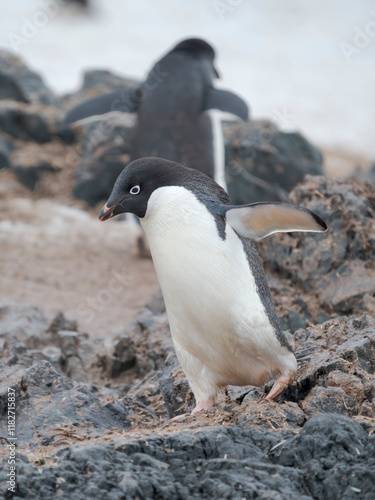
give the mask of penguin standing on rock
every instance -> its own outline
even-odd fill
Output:
[[[296,358],[280,328],[259,256],[252,240],[265,237],[275,232],[308,231],[319,232],[327,230],[325,222],[316,214],[304,208],[284,203],[257,203],[240,206],[233,206],[227,193],[209,177],[198,171],[173,162],[157,158],[142,158],[129,164],[118,177],[111,194],[98,217],[103,221],[123,212],[131,212],[139,217],[148,239],[155,267],[164,298],[172,336],[177,356],[195,396],[196,406],[192,413],[213,407],[218,389],[227,385],[261,385],[270,380],[277,378],[266,399],[274,399],[293,381],[297,370]]]

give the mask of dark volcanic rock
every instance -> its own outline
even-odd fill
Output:
[[[9,301],[4,299],[0,301],[0,338],[18,337],[18,340],[24,342],[28,348],[34,348],[36,341],[39,337],[48,327],[48,322],[46,317],[40,309],[18,302]]]
[[[17,369],[11,368],[2,373],[0,389],[0,406],[2,415],[5,416],[8,387],[12,388],[16,393],[17,407],[16,412],[18,445],[34,444],[45,445],[52,443],[62,432],[72,432],[80,430],[87,435],[97,435],[105,429],[125,429],[131,425],[128,421],[126,408],[119,402],[105,404],[91,391],[86,387],[74,382],[68,377],[61,375],[46,361],[40,361],[25,369]],[[6,430],[2,424],[1,430],[4,435]],[[60,428],[65,426],[65,430]]]
[[[115,90],[123,88],[133,87],[139,83],[137,80],[130,78],[123,77],[112,72],[107,70],[86,70],[83,76],[83,80],[82,89],[90,89],[95,88],[103,91],[103,86],[105,86],[105,90]]]
[[[51,139],[50,127],[48,119],[43,115],[43,108],[41,107],[37,110],[35,106],[30,107],[14,102],[6,102],[2,103],[0,102],[0,130],[17,139],[20,139],[26,141],[32,140],[38,143],[44,143],[50,141]]]
[[[108,444],[104,442],[93,445],[75,445],[59,452],[51,464],[46,464],[43,468],[23,461],[17,466],[18,498],[32,498],[68,496],[73,500],[83,500],[89,495],[94,497],[138,499],[223,498],[239,500],[261,498],[306,500],[310,498],[335,500],[361,498],[370,500],[375,492],[375,483],[372,471],[375,465],[374,450],[374,440],[357,424],[344,416],[326,415],[311,420],[299,435],[295,436],[289,432],[275,433],[237,427],[213,427],[191,432],[179,432],[168,435],[161,434],[119,438]]]
[[[0,100],[5,99],[9,99],[29,103],[41,103],[49,105],[57,103],[55,97],[39,75],[29,69],[22,61],[19,57],[11,53],[1,50],[0,53]]]
[[[230,387],[220,395],[214,408],[194,416],[188,414],[173,423],[168,418],[191,410],[194,404],[187,381],[174,356],[162,297],[158,294],[108,353],[103,344],[78,331],[75,320],[60,314],[48,325],[39,309],[5,305],[0,325],[4,344],[0,361],[0,414],[6,416],[8,387],[15,389],[18,450],[16,498],[53,498],[68,496],[73,500],[87,498],[88,494],[105,498],[271,498],[321,498],[334,499],[362,497],[369,500],[375,495],[374,475],[370,473],[375,464],[374,416],[375,412],[375,318],[368,315],[336,319],[295,332],[294,339],[300,366],[297,381],[282,395],[280,403],[265,401],[263,388],[245,387]],[[0,473],[0,491],[5,495],[7,466]],[[6,437],[5,417],[0,433]]]
[[[335,413],[351,415],[354,410],[355,402],[353,398],[347,395],[341,387],[314,387],[310,393],[301,404],[303,410],[307,417],[309,417],[323,413]]]
[[[131,369],[135,366],[137,360],[134,342],[131,338],[127,337],[122,337],[115,345],[113,351],[113,355],[109,357],[107,362],[109,366],[105,367],[108,372],[109,377],[114,378],[118,377],[125,372]]]
[[[85,200],[89,205],[94,205],[101,201],[105,201],[108,197],[118,176],[129,161],[130,145],[130,139],[135,119],[129,114],[117,112],[109,116],[87,121],[75,126],[80,138],[77,150],[77,155],[80,162],[76,174],[76,180],[73,190],[74,197]]]
[[[4,138],[2,134],[0,132],[0,169],[9,167],[10,164],[9,159],[9,155],[11,148],[9,144]]]
[[[229,193],[234,204],[243,204],[251,202],[270,200],[280,200],[285,201],[289,192],[302,180],[306,174],[323,175],[323,161],[321,153],[299,133],[288,133],[282,132],[273,124],[269,122],[252,121],[247,123],[224,124],[224,130],[226,146],[226,174]]]
[[[325,499],[362,498],[370,500],[375,493],[375,477],[373,473],[375,462],[374,448],[375,442],[374,437],[370,438],[358,423],[339,415],[325,414],[316,417],[307,423],[299,435],[285,442],[269,454],[272,462],[288,467],[295,467],[304,470],[305,485],[313,498]]]
[[[307,234],[291,233],[272,236],[260,245],[262,255],[268,267],[281,278],[289,279],[303,291],[317,296],[320,303],[327,311],[342,314],[360,313],[364,310],[375,313],[375,192],[369,185],[358,181],[344,181],[319,177],[308,177],[304,183],[295,188],[289,197],[292,203],[304,206],[318,213],[328,224],[328,232],[323,234]]]
[[[162,394],[166,408],[167,408],[169,417],[171,418],[184,413],[188,410],[188,405],[190,405],[190,410],[192,410],[195,405],[195,398],[191,391],[186,377],[179,364],[175,354],[171,354],[167,359],[160,375],[159,381],[161,394]],[[190,393],[190,398],[187,400],[188,393]]]
[[[359,176],[360,180],[367,182],[374,188],[375,188],[375,163],[373,163],[370,169]]]
[[[90,368],[95,371],[99,354],[103,349],[103,341],[92,341],[87,334],[77,331],[77,325],[75,321],[66,317],[60,312],[49,326],[46,318],[41,310],[26,304],[10,302],[3,300],[0,304],[0,339],[2,350],[2,360],[0,357],[0,366],[14,366],[14,370],[32,366],[35,361],[44,360],[51,362],[56,369],[77,381],[88,382]]]
[[[24,165],[20,164],[13,164],[12,169],[19,181],[30,190],[37,191],[39,190],[39,183],[45,173],[52,173],[56,172],[56,168],[53,167],[49,162],[41,161],[40,163]]]
[[[296,353],[299,364],[299,370],[296,382],[286,392],[283,397],[287,399],[293,399],[298,402],[308,418],[319,413],[334,412],[355,415],[361,414],[361,408],[365,400],[371,403],[374,397],[370,389],[375,382],[375,317],[364,314],[360,317],[339,318],[295,333]]]
[[[94,206],[99,202],[106,200],[109,196],[113,187],[114,181],[118,176],[129,161],[129,155],[120,153],[118,149],[111,146],[107,148],[104,146],[97,149],[91,157],[87,157],[80,165],[77,171],[76,181],[73,190],[73,195],[78,199],[86,201],[89,205]],[[98,184],[98,179],[102,180]]]
[[[155,297],[140,313],[136,319],[125,332],[125,339],[131,339],[136,357],[136,373],[138,377],[143,376],[151,371],[158,370],[162,368],[169,354],[174,352],[168,321],[163,301],[160,294]],[[119,350],[122,346],[123,339],[120,339],[119,343],[115,346],[114,355],[119,357]]]

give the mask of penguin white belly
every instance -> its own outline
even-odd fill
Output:
[[[269,320],[262,302],[241,241],[229,225],[226,226],[226,239],[220,238],[214,217],[190,190],[177,186],[160,187],[153,192],[149,200],[146,215],[141,221],[147,236],[158,277],[165,301],[173,339],[180,362],[192,385],[197,385],[192,378],[202,376],[204,370],[210,386],[234,385],[261,385],[277,371],[283,372],[295,363],[294,355],[281,345]]]

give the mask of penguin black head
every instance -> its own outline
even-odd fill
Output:
[[[174,47],[173,51],[186,51],[191,53],[202,54],[209,56],[212,61],[215,57],[215,52],[212,46],[207,42],[202,39],[196,38],[190,38],[192,39],[187,39],[180,42]]]
[[[230,199],[224,190],[209,177],[201,172],[171,161],[153,157],[148,157],[135,160],[125,167],[116,181],[109,199],[100,212],[99,219],[103,221],[122,213],[132,213],[141,218],[145,216],[149,199],[152,193],[157,189],[164,186],[182,186],[194,192],[198,198],[220,203],[230,203]]]
[[[216,55],[214,49],[209,43],[202,39],[196,38],[192,38],[184,40],[179,43],[173,48],[171,52],[179,51],[180,52],[186,52],[195,57],[203,57],[209,59],[212,65],[214,73],[217,78],[221,78],[214,64],[214,60]]]

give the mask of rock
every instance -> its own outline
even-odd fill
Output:
[[[369,472],[375,461],[373,450],[373,444],[369,437],[359,424],[344,416],[331,414],[325,414],[316,417],[307,422],[300,434],[289,440],[270,453],[270,457],[273,463],[289,467],[296,467],[303,470],[307,488],[313,498],[329,499],[358,498],[359,493],[361,498],[370,498],[375,492],[375,477]]]
[[[18,180],[25,186],[29,189],[33,191],[40,191],[39,185],[45,173],[55,173],[57,170],[51,164],[47,162],[41,161],[40,163],[23,165],[21,164],[15,164],[12,166],[12,170],[15,174]]]
[[[36,348],[38,339],[48,327],[48,322],[46,317],[40,309],[18,302],[13,302],[4,299],[0,301],[0,338],[2,337],[8,340],[18,337],[20,339],[24,342],[27,348]]]
[[[162,394],[159,381],[160,375],[160,371],[154,371],[146,375],[140,382],[131,384],[127,389],[126,395],[122,401],[127,408],[132,409],[129,418],[134,426],[139,426],[141,422],[141,428],[147,427],[151,429],[158,425],[164,420],[169,418],[169,412]]]
[[[375,163],[373,163],[370,169],[359,176],[360,180],[367,182],[374,188],[375,188]]]
[[[64,312],[59,312],[54,318],[49,326],[48,331],[52,333],[56,333],[61,330],[72,331],[77,331],[78,329],[78,325],[76,319],[72,317],[67,316]]]
[[[119,147],[126,153],[130,153],[130,139],[133,128],[135,124],[135,116],[131,114],[114,111],[109,114],[91,117],[72,125],[77,134],[79,141],[78,156],[84,157],[94,153],[97,147],[104,143],[110,143]]]
[[[175,354],[170,354],[167,359],[160,375],[159,381],[161,394],[168,412],[169,417],[172,418],[193,409],[195,405],[195,398],[191,391],[186,377],[179,364]],[[187,400],[188,393],[190,393],[190,398]]]
[[[286,330],[293,333],[301,328],[305,329],[311,324],[318,323],[322,323],[330,319],[330,316],[334,316],[334,313],[328,313],[322,309],[322,305],[316,296],[304,291],[296,286],[291,280],[278,277],[274,271],[272,273],[267,271],[267,279],[271,292],[272,297],[282,330]],[[287,340],[293,344],[292,337]]]
[[[16,141],[16,148],[11,152],[10,159],[12,170],[20,181],[30,189],[36,190],[39,194],[48,197],[61,196],[62,191],[70,190],[71,181],[68,179],[72,177],[74,165],[68,161],[69,155],[69,148],[60,141],[56,140],[43,144],[31,142]],[[66,184],[69,183],[68,190]]]
[[[95,206],[97,203],[102,202],[108,198],[113,186],[115,180],[129,161],[129,156],[126,154],[118,154],[118,150],[110,147],[107,149],[101,149],[96,152],[95,156],[86,159],[81,163],[77,172],[76,181],[73,190],[73,195],[78,199],[86,201],[91,206]],[[101,183],[97,183],[100,177]]]
[[[136,362],[137,376],[140,377],[152,371],[162,369],[169,354],[174,352],[167,316],[164,307],[163,303],[160,299],[159,293],[153,301],[140,312],[136,320],[129,327],[125,332],[126,337],[132,339],[137,360]],[[155,315],[149,307],[153,307],[156,312]]]
[[[166,311],[166,309],[163,297],[161,290],[160,289],[146,305],[145,308],[155,315],[158,316],[165,315]]]
[[[17,480],[19,497],[40,498],[40,492],[53,498],[65,494],[76,500],[89,492],[115,498],[133,493],[141,498],[170,498],[177,494],[187,498],[251,498],[255,495],[267,498],[350,498],[363,493],[364,498],[371,498],[375,491],[374,477],[369,473],[374,467],[375,355],[375,319],[367,314],[338,318],[294,332],[293,340],[299,360],[298,380],[282,395],[280,403],[264,400],[264,388],[230,387],[221,393],[214,408],[193,416],[188,414],[173,422],[169,418],[190,411],[194,404],[188,383],[174,355],[162,296],[158,294],[110,349],[105,348],[103,342],[78,331],[76,321],[59,313],[49,326],[45,320],[42,327],[3,327],[4,346],[0,353],[0,413],[6,414],[8,387],[15,388],[18,447]],[[11,325],[21,325],[27,311],[23,305],[17,309],[5,310]],[[105,361],[116,359],[117,364],[104,370]],[[38,338],[29,334],[40,330]],[[0,489],[4,478],[0,470]],[[0,432],[5,435],[5,426]]]
[[[73,500],[84,500],[88,494],[108,498],[151,499],[157,497],[161,499],[180,498],[226,498],[230,499],[255,498],[267,498],[301,500],[312,498],[332,499],[353,498],[371,498],[375,491],[375,483],[372,471],[374,464],[373,441],[361,427],[350,419],[335,414],[312,418],[300,433],[296,435],[287,430],[278,433],[237,427],[209,427],[195,431],[175,432],[169,435],[157,434],[119,437],[109,444],[104,441],[93,444],[74,444],[60,451],[42,466],[24,461],[19,461],[17,467],[18,496],[32,499],[40,497],[41,492],[51,497],[68,496]]]
[[[258,389],[258,397],[250,402],[249,397],[243,401],[239,410],[235,414],[234,422],[238,425],[247,428],[262,428],[271,430],[291,428],[299,428],[304,424],[306,417],[304,412],[296,403],[288,402],[284,404],[279,404],[273,405],[266,401],[262,401],[260,392]]]
[[[314,387],[308,396],[301,402],[302,409],[308,418],[323,413],[336,413],[345,414],[349,416],[353,413],[355,402],[353,398],[347,395],[341,387]]]
[[[81,139],[78,146],[77,155],[80,161],[76,174],[76,181],[72,192],[76,198],[81,199],[93,206],[99,202],[107,199],[119,174],[129,161],[130,145],[130,137],[134,123],[133,117],[125,113],[115,112],[115,116],[103,117],[96,120],[77,125]]]
[[[48,105],[52,105],[56,103],[56,99],[51,91],[45,84],[41,77],[36,73],[32,71],[24,64],[20,58],[13,54],[4,50],[0,50],[0,100],[9,99],[22,102],[31,103],[40,103]]]
[[[133,79],[120,76],[111,72],[107,70],[86,70],[83,76],[83,80],[82,89],[88,89],[97,88],[104,91],[103,87],[105,86],[105,91],[112,90],[116,90],[122,88],[126,88],[136,86],[139,82]]]
[[[118,377],[125,372],[131,369],[135,366],[137,360],[136,355],[134,343],[130,338],[126,337],[122,337],[114,346],[113,355],[109,359],[109,365],[107,369],[109,377],[114,378]]]
[[[16,412],[18,445],[46,445],[55,442],[61,433],[77,432],[86,435],[99,435],[104,429],[125,429],[131,425],[127,420],[127,410],[119,402],[105,404],[96,396],[84,386],[74,382],[69,378],[57,372],[48,361],[41,361],[26,369],[19,368],[6,375],[2,374],[0,387],[1,401],[0,407],[5,408],[8,391],[8,387],[12,387],[16,394],[17,407]],[[1,428],[4,433],[5,421]],[[66,426],[63,430],[60,426]]]
[[[0,169],[9,167],[10,165],[9,159],[9,155],[11,148],[9,144],[5,139],[3,135],[3,134],[0,133]]]
[[[328,224],[328,232],[323,234],[303,234],[295,233],[275,235],[260,245],[260,250],[268,268],[280,278],[290,280],[304,292],[316,296],[322,308],[330,313],[347,314],[358,314],[365,310],[375,313],[375,228],[373,221],[375,214],[375,195],[373,189],[367,184],[357,181],[344,181],[319,177],[307,177],[306,181],[294,189],[290,196],[290,201],[295,204],[304,206],[318,213]]]
[[[99,353],[103,351],[103,342],[98,340],[94,342],[84,333],[72,330],[78,326],[74,319],[67,317],[62,313],[58,314],[49,326],[47,321],[41,310],[21,303],[15,303],[4,301],[0,304],[0,336],[3,340],[3,356],[8,366],[19,365],[23,367],[31,367],[35,361],[47,360],[58,370],[76,381],[88,382],[90,378],[95,379],[94,374],[97,370],[97,366]],[[0,357],[0,370],[2,361]]]
[[[81,357],[81,347],[88,338],[89,335],[69,330],[62,330],[57,333],[56,341],[64,355],[62,362],[61,371],[62,371],[71,378],[83,382],[88,382],[89,379],[87,371],[90,367],[96,357],[91,343],[89,343],[91,354],[86,362]]]
[[[350,415],[361,415],[361,408],[365,401],[370,402],[374,399],[370,387],[375,383],[375,363],[373,362],[375,354],[375,319],[369,315],[364,314],[359,317],[340,318],[328,321],[320,325],[312,326],[305,330],[300,330],[295,333],[296,351],[299,368],[297,380],[283,395],[284,400],[293,400],[299,403],[307,418],[320,413],[335,412]]]
[[[51,345],[52,346],[46,346],[42,351],[43,356],[46,360],[50,362],[53,367],[58,370],[59,370],[61,366],[64,362],[64,357],[61,349],[55,346]]]
[[[243,204],[251,202],[270,200],[278,200],[285,201],[289,192],[303,179],[306,174],[317,175],[323,175],[323,161],[321,153],[313,146],[299,133],[289,133],[281,132],[272,122],[252,121],[248,123],[224,123],[223,127],[225,139],[226,155],[226,174],[229,194],[234,204]]]
[[[41,144],[51,140],[50,125],[48,120],[43,112],[43,107],[33,106],[28,106],[15,102],[0,102],[0,130],[15,138],[27,141],[31,140]]]
[[[349,396],[360,405],[365,398],[365,388],[363,384],[359,378],[354,375],[342,372],[338,370],[330,372],[327,378],[327,382],[329,386],[342,388],[344,390],[345,394]]]

